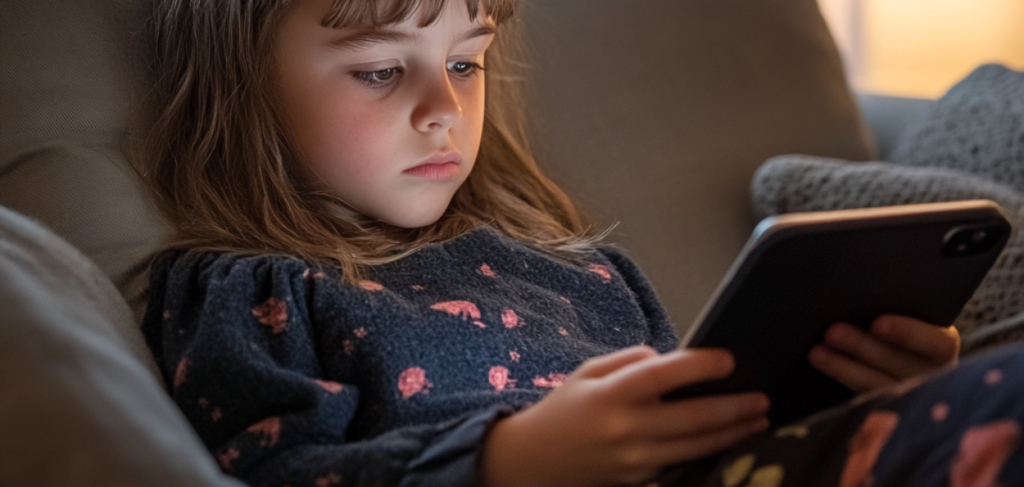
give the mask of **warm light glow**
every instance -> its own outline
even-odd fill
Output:
[[[857,91],[889,95],[936,98],[980,64],[998,62],[1016,69],[1024,69],[1024,1],[1018,0],[818,0],[844,56],[851,83]]]

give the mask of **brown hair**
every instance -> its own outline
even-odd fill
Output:
[[[401,229],[362,216],[331,195],[310,190],[300,178],[265,88],[268,81],[274,28],[292,0],[160,0],[155,17],[157,83],[162,109],[148,142],[147,178],[156,192],[161,206],[180,231],[174,247],[291,255],[308,261],[338,265],[349,282],[359,278],[366,266],[396,260],[428,243],[448,240],[480,225],[489,225],[536,248],[563,256],[591,248],[598,238],[563,191],[540,171],[527,143],[520,100],[521,86],[510,71],[519,52],[514,22],[507,22],[514,14],[515,0],[465,0],[472,19],[482,13],[503,27],[485,58],[487,90],[484,127],[477,163],[465,183],[457,191],[444,215],[435,223],[419,229]],[[447,0],[336,0],[322,25],[338,28],[357,26],[375,28],[402,21],[419,11],[419,26],[428,26],[438,18]]]

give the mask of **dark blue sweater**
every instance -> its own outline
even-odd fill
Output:
[[[150,304],[142,327],[173,397],[225,471],[260,486],[401,485],[475,485],[481,444],[494,421],[541,399],[586,359],[633,345],[648,344],[663,352],[677,347],[677,338],[649,283],[629,259],[610,246],[585,256],[583,265],[568,264],[531,249],[486,226],[444,243],[434,244],[396,262],[372,268],[370,278],[356,286],[344,284],[337,269],[312,267],[297,259],[278,256],[249,256],[227,253],[167,252],[154,263]]]

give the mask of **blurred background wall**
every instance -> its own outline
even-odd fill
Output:
[[[843,55],[848,78],[854,90],[860,93],[917,98],[936,98],[982,63],[998,62],[1015,69],[1024,69],[1024,0],[817,0]]]

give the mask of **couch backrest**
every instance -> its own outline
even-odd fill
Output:
[[[149,257],[166,236],[169,228],[155,210],[126,157],[146,125],[145,94],[147,90],[145,24],[150,2],[139,0],[115,0],[36,1],[0,0],[0,204],[40,221],[92,259],[110,277],[127,298],[138,316],[143,307]]]
[[[865,160],[874,156],[859,113],[846,86],[839,57],[814,0],[523,0],[521,9],[531,51],[533,97],[529,104],[539,151],[548,169],[606,224],[621,222],[615,238],[635,255],[653,279],[672,315],[684,327],[697,313],[753,228],[746,189],[754,169],[766,158],[783,153],[804,153]],[[0,0],[0,204],[40,220],[95,261],[125,294],[137,314],[143,309],[148,259],[169,232],[124,158],[145,125],[146,2],[142,0],[35,2]]]
[[[688,326],[713,291],[754,227],[747,190],[753,172],[768,157],[789,152],[867,160],[874,157],[871,139],[845,81],[840,57],[814,0],[527,0],[524,10],[526,33],[533,55],[530,62],[535,96],[530,104],[541,161],[606,224],[620,222],[614,239],[631,251],[649,275],[680,329]]]

